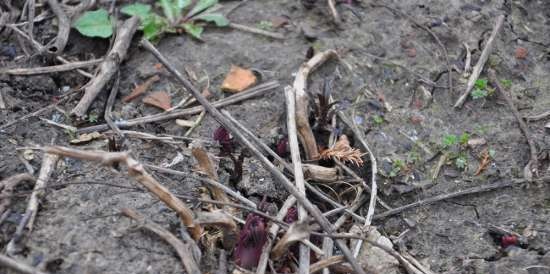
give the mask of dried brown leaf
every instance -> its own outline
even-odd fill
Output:
[[[321,159],[336,159],[340,161],[347,162],[351,162],[360,167],[363,163],[362,157],[363,155],[359,150],[351,147],[348,139],[346,135],[341,135],[340,137],[333,147],[328,149],[323,150],[320,154]]]
[[[123,98],[123,102],[129,102],[136,98],[147,91],[153,83],[161,79],[158,75],[154,75],[149,78],[143,83],[135,87],[130,94]]]
[[[250,87],[256,83],[257,79],[253,72],[250,70],[239,67],[233,65],[230,70],[223,82],[221,89],[228,92],[237,93],[242,91]]]
[[[149,95],[143,99],[144,103],[152,106],[157,107],[166,111],[167,110],[171,108],[171,96],[166,92],[162,91],[158,91]]]

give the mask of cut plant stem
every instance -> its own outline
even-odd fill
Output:
[[[232,133],[240,143],[246,147],[250,152],[262,162],[268,171],[270,171],[275,179],[281,183],[290,194],[294,196],[299,203],[306,209],[326,232],[333,233],[333,228],[330,222],[323,216],[321,211],[314,205],[285,177],[283,173],[268,160],[258,149],[258,148],[249,141],[242,132],[237,129],[233,123],[211,104],[191,82],[184,77],[149,41],[142,39],[142,45],[156,57],[180,82],[187,89],[192,93],[197,100],[221,125]],[[337,241],[337,245],[356,273],[361,274],[366,274],[362,267],[358,264],[353,255],[345,243]]]

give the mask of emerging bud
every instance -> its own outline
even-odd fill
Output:
[[[262,252],[262,249],[267,240],[267,226],[264,219],[256,214],[250,213],[247,217],[245,224],[239,235],[239,239],[234,255],[235,264],[247,269],[251,269],[257,266]]]

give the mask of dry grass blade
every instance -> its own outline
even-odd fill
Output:
[[[322,151],[320,155],[322,159],[336,159],[343,162],[351,162],[358,166],[363,165],[363,161],[361,158],[363,155],[360,150],[351,147],[348,139],[346,135],[341,135],[340,137],[333,147]]]
[[[98,162],[104,165],[112,165],[116,163],[126,164],[128,170],[128,174],[135,179],[148,190],[156,196],[170,208],[177,212],[182,222],[187,228],[192,236],[195,240],[199,239],[202,231],[200,226],[195,224],[192,211],[186,205],[186,204],[174,195],[165,187],[157,181],[146,171],[141,163],[130,157],[127,152],[87,151],[58,146],[48,146],[41,149],[48,153],[83,160]]]
[[[291,245],[300,241],[308,238],[310,234],[311,230],[307,222],[295,222],[290,226],[284,235],[277,243],[273,248],[271,252],[271,258],[274,260],[280,259],[287,251]]]

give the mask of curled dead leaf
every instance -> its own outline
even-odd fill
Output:
[[[321,151],[320,155],[321,159],[336,159],[345,162],[351,162],[360,167],[363,163],[362,157],[363,155],[359,150],[351,147],[348,139],[346,135],[341,135],[340,137],[333,147],[325,150]]]
[[[293,244],[297,242],[308,238],[310,234],[311,230],[307,222],[296,222],[291,224],[289,228],[283,236],[277,243],[272,250],[270,255],[271,259],[276,260],[280,259],[287,251],[289,247]]]
[[[91,133],[80,134],[78,137],[78,138],[70,140],[70,143],[73,144],[84,144],[96,139],[98,139],[104,137],[101,133],[97,132],[93,132]]]
[[[228,92],[237,93],[242,91],[250,87],[256,83],[257,79],[253,72],[250,70],[239,67],[233,65],[230,70],[223,82],[221,89]]]
[[[222,244],[226,250],[232,250],[237,242],[237,237],[238,233],[237,230],[237,226],[233,219],[227,214],[221,210],[217,210],[210,212],[199,212],[196,217],[195,222],[202,225],[206,227],[210,226],[214,226],[219,228],[223,231]]]
[[[143,99],[144,103],[161,109],[166,110],[165,111],[171,108],[171,96],[166,92],[162,91],[158,91],[153,93],[152,93]]]

